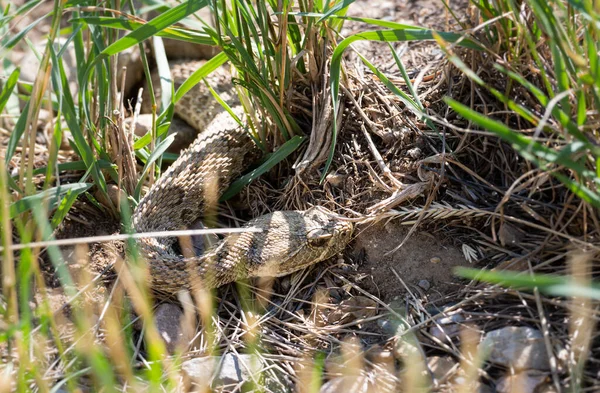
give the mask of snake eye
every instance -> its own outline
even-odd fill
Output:
[[[323,247],[327,245],[329,241],[333,236],[333,234],[329,232],[326,232],[321,229],[310,231],[307,235],[307,240],[310,247],[317,248]]]

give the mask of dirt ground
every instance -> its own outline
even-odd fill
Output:
[[[404,294],[408,291],[417,293],[419,298],[425,294],[430,302],[443,299],[448,295],[456,291],[460,282],[453,276],[453,269],[458,266],[473,266],[466,261],[462,251],[446,239],[424,231],[418,231],[405,240],[410,228],[393,221],[388,223],[380,223],[364,229],[360,229],[353,245],[352,255],[359,263],[359,271],[369,275],[363,282],[363,288],[376,295],[386,302],[390,302],[395,298]]]
[[[459,266],[476,267],[479,260],[470,261],[465,254],[469,249],[466,245],[468,222],[457,225],[457,229],[451,231],[443,225],[422,225],[409,235],[412,226],[397,220],[384,220],[357,227],[353,240],[342,257],[276,282],[269,317],[265,319],[265,338],[271,352],[286,356],[299,356],[306,347],[331,350],[347,337],[359,337],[370,345],[385,347],[393,334],[383,326],[390,317],[381,305],[401,304],[408,299],[441,309],[454,303],[467,283],[454,275],[454,269]],[[456,23],[440,1],[358,0],[350,8],[349,16],[373,18],[452,31]],[[277,182],[271,180],[281,173],[291,177],[289,167],[280,172],[274,171],[247,189],[241,197],[226,205],[223,216],[229,217],[236,206],[247,204],[240,209],[242,218],[278,208],[286,198],[286,178]],[[118,233],[120,225],[117,217],[111,217],[82,201],[67,218],[56,236],[63,238],[104,235]],[[236,335],[243,327],[240,302],[232,284],[219,290],[218,315],[222,316],[221,348],[244,347],[243,339]],[[412,78],[420,74],[431,74],[443,61],[443,54],[435,43],[403,43],[394,45]],[[92,245],[87,254],[76,253],[74,248],[63,248],[63,255],[72,267],[86,263],[90,257],[98,273],[124,254],[121,247]],[[425,157],[421,155],[411,161],[408,152],[418,147],[425,150],[427,144],[416,138],[414,129],[409,144],[391,147],[381,139],[374,138],[394,171],[398,172]],[[387,43],[357,42],[353,46],[389,76],[400,76]],[[329,293],[328,306],[335,311],[325,312],[322,319],[338,330],[325,330],[313,337],[302,329],[314,319],[309,303],[314,300],[315,288]],[[363,140],[347,134],[340,138],[345,147],[339,148],[336,165],[361,147],[367,164],[373,163]],[[51,302],[54,310],[61,310],[66,298],[59,292],[60,285],[47,263],[47,284],[52,292]],[[372,188],[355,206],[344,206],[361,211],[387,197],[386,192]],[[483,325],[488,322],[484,313],[488,308],[478,303],[471,311],[470,321],[480,319]],[[372,28],[360,22],[347,21],[343,33],[348,34]],[[454,13],[466,19],[467,1],[463,0],[449,4]],[[376,314],[362,313],[349,317],[342,311],[355,308],[376,309]],[[327,184],[313,191],[317,197],[329,194],[335,187]],[[425,205],[425,197],[419,197],[404,204],[407,208]],[[365,182],[357,177],[333,191],[342,193],[351,188],[349,182]],[[358,165],[356,170],[345,174],[367,173],[368,165]],[[406,176],[410,181],[417,178],[415,167]],[[432,348],[441,342],[437,338],[427,342]],[[222,225],[239,224],[239,220],[225,220]],[[357,56],[349,53],[348,61],[360,62]],[[283,333],[291,344],[285,347],[281,342]],[[511,299],[516,309],[521,306],[516,297]],[[458,354],[452,342],[448,353]],[[442,94],[431,94],[432,99],[439,101]],[[524,318],[520,315],[508,322],[515,323]],[[346,307],[353,298],[359,304]],[[343,317],[334,315],[339,309]],[[190,354],[199,354],[201,350],[197,349]],[[500,307],[510,302],[500,302]],[[458,332],[457,323],[453,328]]]

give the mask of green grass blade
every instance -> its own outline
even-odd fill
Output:
[[[3,111],[17,83],[20,72],[20,68],[16,68],[10,75],[3,86],[0,92],[0,113]]]
[[[304,139],[302,136],[295,136],[283,144],[279,149],[269,156],[267,160],[257,168],[233,182],[221,197],[220,201],[226,201],[241,191],[242,188],[249,184],[257,178],[268,171],[291,154],[300,146]]]
[[[78,153],[86,165],[88,170],[91,169],[91,174],[96,185],[100,188],[101,192],[106,193],[107,187],[103,174],[99,171],[96,158],[84,135],[80,125],[77,109],[74,103],[70,90],[62,59],[59,57],[56,66],[60,72],[56,74],[52,72],[52,80],[55,93],[61,95],[63,100],[63,114],[68,126]]]
[[[227,62],[228,57],[223,51],[212,58],[197,70],[193,73],[190,76],[177,90],[174,97],[174,101],[177,102],[190,90],[195,86],[203,79],[205,78],[218,68]]]
[[[336,14],[346,8],[354,2],[356,0],[342,0],[344,1],[337,2],[333,7],[326,11],[324,15],[316,22],[319,23],[327,19],[331,16]]]
[[[156,162],[171,144],[173,142],[175,135],[169,135],[162,141],[157,145],[155,150],[151,153],[145,164],[143,169],[140,175],[140,180],[139,180],[134,193],[134,199],[139,201],[140,197],[141,191],[145,177],[154,162]]]
[[[169,65],[162,39],[159,37],[153,36],[154,52],[160,83],[161,93],[160,100],[161,98],[160,109],[161,111],[169,106],[174,92],[173,83]]]
[[[555,296],[570,297],[581,296],[590,298],[600,300],[600,285],[594,283],[588,286],[583,286],[579,283],[572,282],[570,278],[565,276],[548,275],[540,274],[526,275],[522,273],[506,271],[490,271],[460,267],[455,270],[456,275],[466,278],[517,289],[538,289],[544,293]]]
[[[34,195],[27,196],[11,204],[10,209],[10,218],[12,219],[21,214],[31,209],[35,206],[47,202],[50,210],[55,208],[59,199],[68,192],[80,194],[90,188],[93,185],[90,183],[73,183],[51,188]]]
[[[225,53],[221,52],[208,61],[188,77],[184,83],[178,88],[174,95],[173,100],[165,110],[158,116],[157,121],[159,125],[157,129],[157,134],[162,135],[168,130],[173,112],[174,105],[188,92],[202,80],[227,61],[227,56]],[[137,139],[134,144],[134,149],[137,150],[141,149],[148,145],[151,141],[151,136],[149,132],[147,134]]]
[[[572,170],[582,177],[596,183],[600,182],[595,176],[594,172],[587,169],[580,163],[572,160],[572,156],[573,146],[567,147],[565,151],[556,151],[541,144],[523,135],[517,131],[511,129],[503,123],[493,120],[484,115],[474,111],[462,104],[446,96],[444,100],[452,109],[462,116],[483,128],[493,132],[509,143],[521,156],[530,161],[543,170],[549,170],[548,163],[562,166]],[[580,182],[575,182],[568,177],[556,171],[552,171],[552,175],[564,184],[579,197],[597,207],[600,208],[600,195],[587,187]]]
[[[57,164],[56,168],[58,172],[73,171],[84,171],[88,169],[84,161],[73,161],[71,162],[66,162]],[[112,168],[116,170],[117,166],[106,160],[101,159],[96,162],[99,169],[107,169]],[[33,174],[38,175],[44,174],[49,167],[45,166],[34,169]],[[15,177],[19,177],[16,174]]]
[[[182,19],[201,9],[209,4],[208,0],[190,0],[167,11],[131,32],[122,38],[110,45],[101,52],[100,57],[114,55],[130,47],[138,44],[176,23]]]
[[[14,154],[16,150],[18,144],[25,130],[29,108],[29,102],[27,102],[24,107],[14,127],[9,139],[6,149],[5,163],[8,165]]]
[[[45,16],[39,18],[18,32],[8,41],[3,45],[0,51],[0,58],[4,56],[5,53],[15,47],[37,24],[47,17],[47,15],[43,15]]]
[[[213,38],[207,33],[179,27],[168,27],[161,31],[155,34],[156,36],[198,44],[205,45],[215,45]],[[121,30],[132,31],[145,25],[143,23],[120,18],[87,16],[83,17],[69,19],[71,23],[83,23],[91,25],[101,26]]]

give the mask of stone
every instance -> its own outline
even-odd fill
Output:
[[[197,388],[196,391],[202,391],[210,386],[214,377],[216,365],[218,364],[220,357],[212,356],[189,359],[181,364],[181,370],[187,385],[195,384]],[[189,387],[186,391],[190,391]]]
[[[465,320],[464,316],[460,313],[456,312],[450,315],[446,314],[440,314],[440,317],[436,319],[436,324],[430,328],[430,334],[434,337],[443,342],[447,342],[448,340],[458,336],[460,332],[462,324]]]
[[[177,305],[169,303],[163,303],[155,310],[155,324],[160,336],[164,341],[169,354],[174,354],[177,349],[185,345],[185,341],[182,328],[183,312]]]
[[[381,329],[383,333],[389,336],[394,336],[397,332],[399,323],[396,321],[391,320],[387,319],[378,319],[377,322],[377,326]]]
[[[427,291],[430,289],[431,285],[428,280],[423,279],[418,282],[418,286],[422,289],[426,291]]]
[[[533,393],[539,391],[538,387],[544,385],[549,381],[550,377],[548,373],[535,370],[525,371],[512,375],[508,375],[497,380],[496,385],[496,391],[499,393]]]
[[[239,390],[239,384],[248,384],[252,387],[252,381],[261,382],[261,373],[262,367],[257,358],[254,356],[246,354],[227,353],[222,356],[212,356],[192,359],[184,362],[182,365],[182,371],[186,379],[200,388],[205,388],[209,386],[215,389],[219,388],[225,391]]]
[[[538,330],[530,327],[523,326],[519,327],[514,326],[510,326],[486,333],[482,342],[483,349],[489,351],[488,361],[518,371],[532,369],[550,371],[550,364],[542,333]]]
[[[224,385],[237,384],[241,382],[251,382],[253,377],[258,381],[261,368],[257,358],[251,355],[245,354],[226,353],[221,359],[221,366],[218,375],[214,382],[214,385]]]

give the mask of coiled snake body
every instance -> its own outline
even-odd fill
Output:
[[[177,238],[143,238],[138,241],[139,251],[149,264],[152,287],[157,290],[172,293],[199,285],[208,288],[217,287],[243,278],[263,276],[283,276],[320,261],[326,260],[344,249],[351,237],[352,224],[334,217],[325,208],[313,208],[306,211],[281,211],[259,217],[248,222],[245,226],[260,228],[263,232],[251,232],[228,235],[215,247],[198,256],[183,257],[174,248]],[[144,232],[186,229],[203,217],[207,211],[215,206],[224,190],[260,155],[260,151],[246,131],[236,123],[227,112],[221,112],[157,181],[139,203],[132,217],[134,229],[139,233]],[[197,108],[198,116],[202,116],[201,109]],[[189,108],[182,108],[189,114]]]

